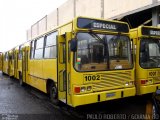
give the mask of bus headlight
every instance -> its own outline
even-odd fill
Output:
[[[129,84],[129,82],[127,82],[126,81],[125,86],[128,86]]]
[[[81,92],[85,92],[86,91],[86,87],[81,87]]]
[[[131,85],[134,85],[134,81],[130,81],[129,84],[129,85],[133,86]]]
[[[148,84],[152,84],[152,79],[149,79],[147,83]]]
[[[130,86],[134,85],[134,81],[127,81],[125,84],[125,86]]]
[[[91,91],[92,87],[91,86],[87,86],[87,91]]]
[[[74,93],[76,94],[85,93],[92,92],[92,86],[90,85],[87,86],[87,85],[83,86],[74,86]]]
[[[148,84],[152,84],[153,83],[152,79],[148,79],[150,80],[141,80],[141,84],[143,85]]]

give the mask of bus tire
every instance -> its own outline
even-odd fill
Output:
[[[58,96],[58,92],[56,87],[53,81],[51,84],[50,82],[49,93],[51,102],[55,105],[58,105],[59,103]]]
[[[20,86],[24,86],[24,83],[22,77],[22,73],[20,71],[19,76],[19,82]]]

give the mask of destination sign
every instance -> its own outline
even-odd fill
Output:
[[[91,29],[95,30],[97,29],[110,31],[115,32],[127,32],[128,34],[129,30],[128,25],[124,23],[120,23],[112,21],[94,20],[96,19],[79,18],[78,19],[77,24],[78,28]]]
[[[146,35],[155,36],[160,36],[160,29],[152,28],[150,28],[142,27],[142,35]]]

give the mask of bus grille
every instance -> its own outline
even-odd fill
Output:
[[[95,83],[93,83],[93,91],[99,91],[113,89],[123,88],[125,86],[125,82],[126,83],[130,81],[134,81],[131,79],[131,71],[128,71],[124,72],[115,72],[103,74],[101,74],[101,82]]]
[[[156,77],[153,78],[155,84],[156,83],[160,83],[160,76]]]

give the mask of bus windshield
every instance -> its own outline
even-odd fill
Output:
[[[141,40],[140,49],[140,64],[142,68],[160,68],[160,40],[156,39],[143,39]]]
[[[78,45],[77,50],[75,57],[75,66],[76,70],[81,71],[93,71],[104,70],[123,69],[128,69],[132,68],[131,51],[130,43],[130,39],[126,36],[118,35],[98,34],[92,33],[78,33],[77,36]]]

